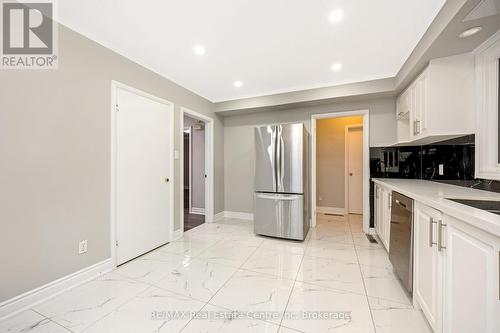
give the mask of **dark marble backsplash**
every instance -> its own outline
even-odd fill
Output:
[[[474,158],[475,154],[474,135],[470,135],[430,145],[422,146],[390,147],[383,148],[375,147],[370,148],[370,169],[371,177],[386,178],[395,178],[422,179],[440,182],[467,187],[472,187],[489,191],[500,192],[500,181],[483,180],[474,178]],[[440,174],[440,164],[442,169],[442,174]]]

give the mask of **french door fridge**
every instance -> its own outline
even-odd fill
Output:
[[[255,168],[254,228],[255,233],[263,235],[289,239],[302,240],[306,237],[309,224],[308,173],[308,134],[303,123],[273,125],[255,128],[256,163]]]

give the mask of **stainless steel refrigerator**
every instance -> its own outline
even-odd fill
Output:
[[[303,123],[274,125],[259,127],[255,129],[256,163],[255,168],[254,226],[254,230],[256,234],[296,240],[305,240],[309,226],[308,169],[308,134]]]

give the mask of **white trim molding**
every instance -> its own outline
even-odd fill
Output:
[[[251,220],[253,220],[254,215],[253,214],[253,213],[240,212],[228,211],[223,211],[218,213],[213,217],[215,217],[215,221],[220,220],[224,218],[232,219]]]
[[[205,215],[205,208],[191,207],[190,212],[190,214],[203,215]]]
[[[66,291],[111,271],[114,267],[112,257],[105,260],[70,274],[39,287],[0,303],[0,321],[48,300]]]
[[[346,215],[346,208],[330,207],[325,207],[327,206],[321,207],[322,206],[317,206],[316,208],[316,212],[318,213],[329,214],[342,215]]]
[[[183,229],[178,229],[173,232],[172,242],[173,241],[177,240],[181,238],[182,238],[183,234]]]
[[[324,119],[355,116],[363,116],[363,230],[365,233],[369,233],[370,214],[369,191],[369,184],[370,180],[369,171],[369,109],[362,110],[316,114],[311,115],[311,135],[312,139],[311,146],[311,153],[312,157],[311,166],[311,206],[315,209],[317,209],[316,190],[316,123],[318,119]],[[311,227],[316,227],[316,211],[313,211],[311,215]]]
[[[220,212],[214,215],[214,222],[220,220],[224,218],[224,211],[223,211],[221,212]]]
[[[249,220],[253,220],[254,216],[253,217],[253,213],[239,212],[228,211],[224,211],[224,217],[227,218],[234,219]]]

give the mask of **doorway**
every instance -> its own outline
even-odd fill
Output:
[[[169,102],[114,81],[112,87],[112,157],[111,212],[112,216],[111,223],[112,256],[116,265],[120,265],[170,241],[173,222],[173,105]]]
[[[316,114],[311,116],[311,150],[312,154],[311,177],[311,193],[312,217],[311,226],[316,227],[316,214],[336,215],[343,216],[349,218],[354,214],[358,215],[359,227],[366,233],[370,233],[369,222],[369,117],[368,109],[359,111],[339,112],[323,114]]]
[[[184,221],[184,231],[187,231],[195,227],[205,223],[205,183],[207,177],[205,167],[205,138],[206,140],[205,129],[206,125],[204,121],[184,115],[184,132],[183,149],[184,153],[183,159],[184,165],[183,167],[184,175],[183,179],[184,183],[184,205],[183,209]]]
[[[180,178],[179,187],[180,219],[180,224],[179,228],[175,230],[173,240],[182,237],[183,232],[189,230],[190,226],[213,222],[214,218],[214,141],[213,133],[214,123],[213,119],[195,111],[181,107],[180,120],[180,152],[179,156],[180,164]],[[193,158],[190,159],[191,153],[186,154],[186,150],[193,150],[193,148],[200,149],[204,152],[204,158],[203,162],[204,172],[197,175],[202,177],[198,182],[204,184],[204,189],[193,189],[190,196],[189,187],[189,182],[194,183],[193,176],[189,166],[191,164],[191,170],[195,162]],[[204,133],[204,143],[194,143],[194,135],[194,133]],[[201,196],[204,203],[199,204]],[[193,202],[193,195],[198,197]],[[194,222],[189,221],[188,218],[192,218]],[[188,208],[191,202],[191,209]],[[185,211],[189,216],[185,216]]]

